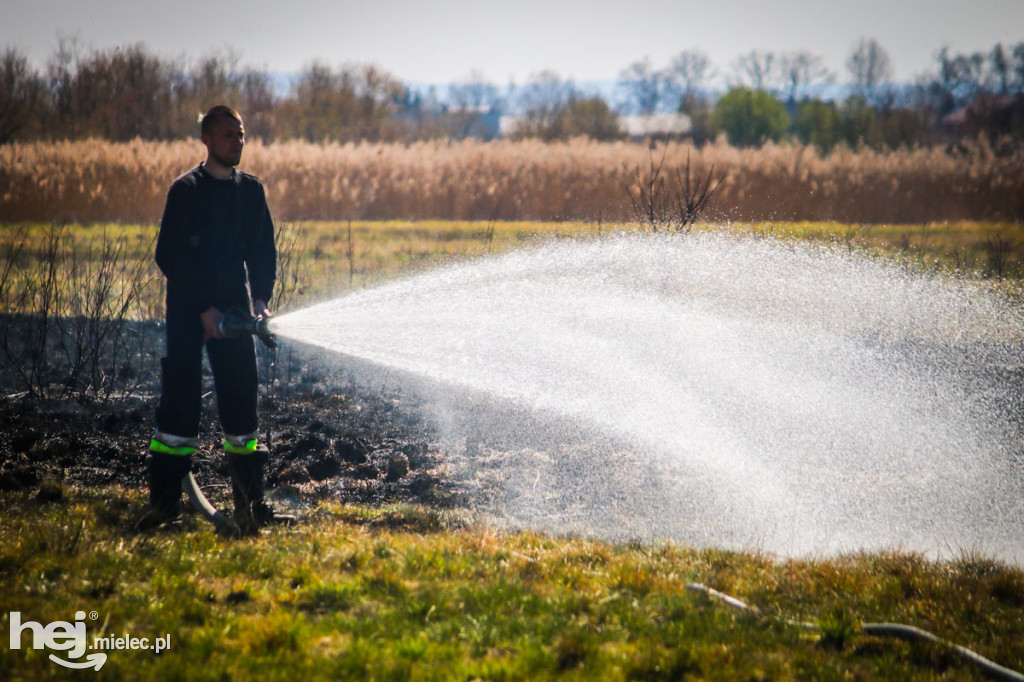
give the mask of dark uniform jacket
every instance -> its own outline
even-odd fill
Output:
[[[273,224],[262,183],[255,176],[236,170],[230,179],[220,181],[199,165],[176,179],[169,190],[155,253],[156,262],[167,279],[167,307],[198,314],[213,306],[223,311],[232,306],[248,307],[248,298],[270,302],[276,274],[276,256]]]

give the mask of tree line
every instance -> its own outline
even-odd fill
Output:
[[[418,92],[390,73],[372,64],[331,65],[315,60],[294,77],[283,95],[270,73],[242,65],[236,52],[213,53],[194,61],[159,57],[142,43],[103,50],[83,50],[74,39],[62,38],[42,70],[33,67],[24,52],[10,46],[0,53],[0,142],[99,138],[122,142],[133,139],[169,140],[195,137],[197,116],[214,103],[231,102],[244,113],[248,135],[267,141],[301,139],[313,142],[389,141],[504,136],[553,140],[582,136],[603,140],[625,137],[620,114],[684,113],[691,119],[690,137],[698,146],[723,134],[733,146],[756,146],[768,141],[795,139],[827,151],[838,145],[897,148],[983,135],[1002,145],[1019,145],[1024,136],[1024,42],[1010,47],[998,44],[987,52],[955,54],[944,48],[938,52],[934,71],[912,83],[894,84],[889,53],[874,40],[863,39],[849,54],[845,81],[825,67],[820,57],[805,51],[775,52],[754,50],[738,57],[724,73],[700,50],[683,50],[661,69],[646,58],[633,63],[618,75],[617,101],[585,90],[551,70],[536,74],[525,84],[503,90],[475,71],[440,98],[436,91]],[[515,111],[512,127],[499,131],[498,117]]]
[[[697,144],[724,133],[733,146],[753,146],[792,137],[827,151],[838,145],[896,148],[986,135],[990,142],[1017,145],[1024,137],[1024,41],[1010,48],[998,43],[989,52],[953,53],[946,47],[937,53],[934,71],[910,83],[894,83],[891,61],[887,51],[874,39],[862,39],[847,56],[845,81],[825,67],[822,58],[806,51],[778,52],[753,50],[738,57],[724,75],[729,87],[719,98],[712,95],[711,79],[721,75],[705,54],[696,50],[682,51],[665,68],[655,69],[647,58],[634,63],[619,75],[634,111],[678,110],[691,116],[693,125],[692,135]]]

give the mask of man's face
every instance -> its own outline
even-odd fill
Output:
[[[240,163],[244,142],[244,128],[240,122],[230,118],[225,118],[215,125],[210,133],[202,136],[202,141],[207,148],[210,156],[219,163],[227,167],[235,167]]]

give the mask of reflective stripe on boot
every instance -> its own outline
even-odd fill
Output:
[[[266,448],[261,448],[258,443],[258,430],[247,434],[240,435],[224,434],[223,449],[229,454],[235,454],[244,455],[256,453],[259,450],[266,450]]]
[[[155,438],[150,442],[150,452],[155,453],[173,456],[190,456],[198,449],[193,446],[188,446],[172,447]]]
[[[237,444],[226,438],[223,443],[223,449],[230,455],[254,455],[259,449],[259,445],[257,439],[251,439],[241,444]]]
[[[188,437],[175,435],[157,430],[152,439],[150,445],[150,452],[171,455],[191,455],[198,449],[199,443],[198,437],[194,436]]]

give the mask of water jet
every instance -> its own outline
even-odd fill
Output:
[[[1020,307],[979,282],[911,271],[895,262],[806,243],[740,236],[721,231],[675,236],[629,234],[553,242],[445,267],[344,296],[277,318],[273,329],[280,337],[323,348],[431,395],[437,423],[449,429],[450,443],[501,492],[488,496],[487,511],[501,523],[611,538],[667,539],[792,556],[894,548],[942,557],[969,549],[1024,563],[1024,457],[1021,450],[1024,319]]]

